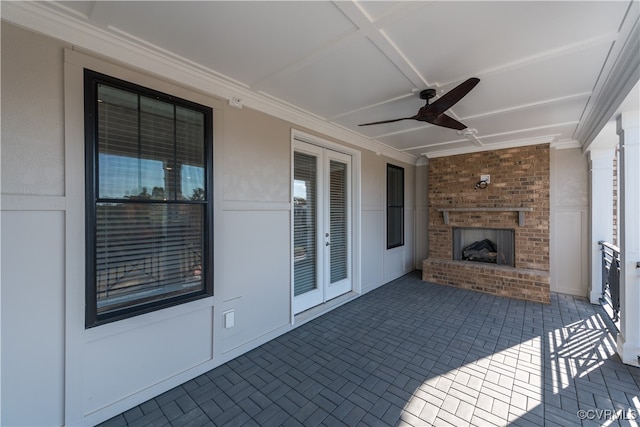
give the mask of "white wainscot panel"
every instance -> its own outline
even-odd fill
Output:
[[[121,333],[94,340],[85,344],[84,370],[84,410],[86,415],[207,361],[212,358],[212,307],[207,307],[197,311],[181,315]]]
[[[403,255],[403,273],[407,273],[414,270],[415,260],[415,209],[405,209],[405,242]]]
[[[413,235],[414,229],[413,224],[414,220],[413,217],[414,213],[413,209],[405,209],[404,221],[405,235],[404,245],[391,249],[385,251],[384,260],[384,283],[386,283],[400,277],[413,269],[414,244]],[[382,232],[384,233],[387,227],[383,225]],[[385,242],[384,248],[387,247]]]
[[[2,301],[2,401],[0,425],[63,425],[64,404],[64,211],[3,211],[1,224],[2,248],[1,266]]]
[[[361,215],[362,223],[361,245],[362,249],[361,266],[362,264],[362,291],[366,292],[374,288],[383,284],[383,261],[384,251],[386,247],[385,237],[384,210],[363,210]]]
[[[223,332],[224,340],[221,344],[221,352],[226,352],[257,339],[264,335],[290,323],[291,315],[291,284],[290,210],[255,210],[260,206],[253,206],[251,210],[224,211],[222,238],[216,258],[216,267],[220,272],[219,282],[216,286],[216,295],[225,301],[224,311],[234,309],[234,327]]]
[[[586,211],[578,210],[566,210],[553,213],[553,224],[552,246],[554,250],[552,257],[552,276],[551,291],[582,296],[587,296],[588,292],[587,273],[587,242]]]
[[[395,279],[403,275],[404,271],[403,267],[405,255],[405,247],[404,246],[398,247],[392,249],[386,250],[385,254],[384,263],[384,282],[386,283]]]

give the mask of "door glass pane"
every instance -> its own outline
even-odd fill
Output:
[[[330,275],[331,284],[347,278],[347,271],[348,267],[347,258],[348,237],[347,218],[348,211],[347,194],[347,165],[341,162],[330,160],[330,167],[329,187],[330,191],[329,201],[330,207]]]
[[[294,258],[294,297],[313,290],[317,288],[316,252],[317,208],[317,157],[297,152],[294,155]]]

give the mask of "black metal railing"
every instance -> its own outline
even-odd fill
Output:
[[[618,322],[620,315],[620,249],[616,246],[608,242],[599,241],[602,253],[602,294],[600,298],[600,302],[611,317],[614,322]]]

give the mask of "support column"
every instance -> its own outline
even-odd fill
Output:
[[[624,363],[640,367],[640,269],[638,265],[640,261],[640,112],[636,111],[622,114],[617,120],[617,132],[620,138],[620,152],[619,163],[620,177],[619,190],[620,210],[619,215],[621,260],[620,283],[621,309],[620,330],[617,341],[618,353]]]
[[[590,241],[591,245],[590,268],[590,284],[589,299],[592,304],[600,304],[599,299],[602,293],[602,252],[598,241],[612,242],[613,232],[613,160],[615,153],[615,145],[610,148],[594,149],[589,151],[589,158],[590,216]],[[611,137],[615,136],[612,128]]]

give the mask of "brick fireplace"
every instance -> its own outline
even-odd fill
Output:
[[[548,144],[522,147],[429,159],[429,249],[428,258],[423,261],[423,280],[431,282],[520,299],[549,303],[549,219],[550,153]],[[498,235],[508,235],[503,230],[513,230],[514,241],[511,265],[464,260],[458,255],[454,255],[454,229],[486,229],[497,230]],[[482,175],[490,175],[490,184],[476,186]]]

